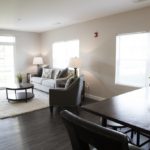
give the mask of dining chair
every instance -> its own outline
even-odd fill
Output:
[[[106,128],[94,123],[84,119],[66,110],[63,110],[61,113],[62,118],[65,125],[68,131],[70,138],[73,150],[90,150],[91,145],[95,149],[99,150],[141,150],[141,149],[133,145],[128,143],[128,138],[125,134]]]

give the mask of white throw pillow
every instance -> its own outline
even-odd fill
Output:
[[[43,67],[42,78],[51,78],[52,74],[52,69],[44,68]]]

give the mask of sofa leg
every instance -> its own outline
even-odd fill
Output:
[[[50,106],[50,112],[53,113],[53,106]]]

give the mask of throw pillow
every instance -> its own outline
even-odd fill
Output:
[[[68,68],[63,69],[60,73],[59,72],[58,78],[63,78],[67,76],[68,74]]]
[[[43,68],[42,77],[43,78],[51,78],[52,73],[52,69]]]
[[[75,78],[73,77],[72,77],[68,79],[65,85],[65,88],[68,88],[73,82]]]
[[[53,79],[57,79],[58,75],[59,75],[60,71],[59,69],[54,69],[52,70],[52,74],[51,78]]]
[[[37,76],[40,77],[42,76],[43,68],[49,68],[49,65],[43,65],[45,66],[40,66],[38,69]]]

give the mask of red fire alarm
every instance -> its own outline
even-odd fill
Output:
[[[98,32],[95,32],[94,35],[95,38],[98,37]]]

